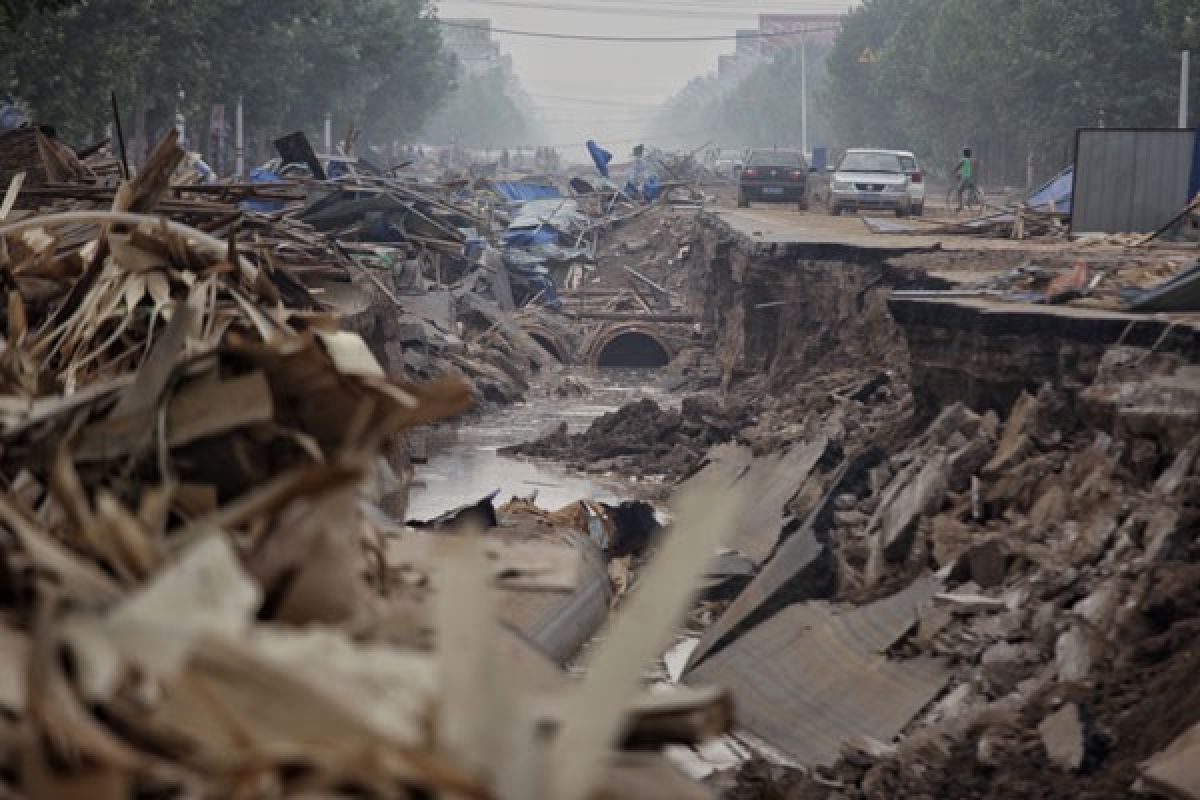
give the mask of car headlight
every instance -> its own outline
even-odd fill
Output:
[[[835,181],[833,184],[834,191],[845,192],[854,191],[854,186],[852,183],[843,181]]]

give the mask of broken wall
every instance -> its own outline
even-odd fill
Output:
[[[1148,367],[1147,358],[1171,357],[1186,363],[1200,363],[1200,329],[1163,318],[1097,310],[995,303],[976,299],[893,298],[888,305],[907,342],[911,358],[911,383],[918,413],[929,418],[945,406],[959,401],[976,410],[1007,411],[1022,391],[1035,391],[1045,383],[1064,389],[1071,398],[1097,380],[1106,352],[1118,345],[1142,352],[1141,363]]]
[[[888,261],[903,251],[825,244],[763,243],[736,234],[716,216],[702,217],[701,246],[694,251],[688,300],[705,328],[716,335],[716,353],[726,385],[748,375],[768,374],[772,389],[785,390],[790,381],[820,367],[887,365],[900,368],[908,361],[904,341],[888,310],[887,299],[891,289],[931,286],[936,282],[915,269],[894,267]]]

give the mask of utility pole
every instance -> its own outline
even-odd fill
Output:
[[[1181,55],[1180,93],[1179,106],[1179,113],[1178,128],[1188,128],[1189,118],[1190,65],[1190,51],[1184,50]]]
[[[242,180],[246,177],[245,164],[244,116],[243,98],[239,96],[236,109],[235,168],[237,180]]]
[[[807,30],[802,31],[801,40],[801,112],[802,134],[802,154],[808,158],[808,92],[807,69],[807,52],[806,48],[807,36]]]
[[[178,102],[174,116],[175,120],[175,127],[177,131],[179,144],[183,147],[187,148],[187,136],[186,123],[182,108],[186,100],[185,90],[181,87],[178,88]]]

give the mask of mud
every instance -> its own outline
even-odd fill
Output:
[[[663,408],[654,399],[644,398],[598,418],[584,432],[571,434],[567,425],[561,423],[549,434],[531,442],[503,449],[503,454],[561,461],[570,468],[595,473],[615,473],[643,478],[654,476],[678,479],[693,471],[711,447],[731,440],[747,421],[747,410],[739,405],[722,405],[712,396],[696,395],[684,398],[678,409]]]

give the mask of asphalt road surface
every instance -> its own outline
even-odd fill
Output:
[[[807,212],[797,211],[794,205],[766,205],[747,209],[719,208],[715,213],[738,232],[766,243],[785,243],[841,244],[854,247],[896,249],[939,247],[946,250],[1009,250],[1054,252],[1064,248],[1063,241],[1021,241],[961,235],[933,235],[877,234],[871,232],[858,215],[832,216],[818,209]],[[895,220],[894,215],[882,214],[883,218]],[[936,220],[917,220],[912,221],[936,223]]]

